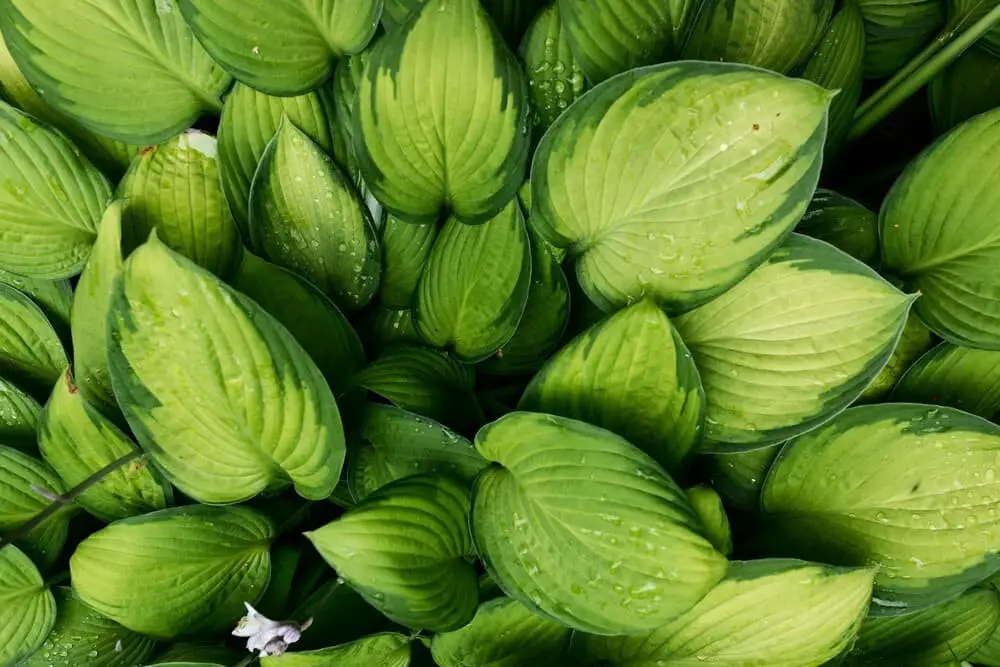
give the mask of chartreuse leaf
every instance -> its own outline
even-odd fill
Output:
[[[1000,155],[992,148],[1000,139],[1000,111],[993,111],[966,122],[927,149],[907,167],[884,201],[880,218],[883,264],[888,271],[902,280],[910,291],[919,291],[922,295],[914,310],[931,330],[950,342],[976,348],[1000,349],[1000,276],[993,269],[1000,258],[1000,230],[993,222],[993,213],[1000,200],[991,176],[995,166],[1000,167]],[[977,169],[969,169],[968,164],[977,164]]]
[[[706,465],[712,487],[725,499],[726,503],[737,509],[747,512],[758,512],[760,503],[760,492],[769,469],[781,448],[780,443],[744,452],[717,454],[708,455]]]
[[[733,545],[729,522],[720,495],[710,488],[705,486],[695,486],[685,491],[687,499],[701,520],[704,533],[719,552],[728,557],[732,555]]]
[[[1000,566],[995,547],[1000,539],[1000,519],[997,510],[1000,503],[1000,429],[982,419],[957,410],[912,404],[892,404],[851,408],[826,425],[785,445],[767,477],[761,498],[767,526],[763,538],[777,552],[842,564],[878,564],[875,612],[885,615],[904,613],[948,599],[995,572]]]
[[[41,308],[52,324],[60,330],[69,331],[71,305],[74,298],[74,291],[68,280],[53,280],[32,278],[11,273],[0,269],[0,283],[8,285],[29,296]]]
[[[137,446],[110,421],[88,403],[74,384],[71,373],[67,370],[61,381],[57,382],[43,412],[38,435],[39,450],[43,458],[69,487],[74,487],[110,464],[134,451]],[[155,470],[137,462],[129,466],[123,466],[111,472],[77,498],[77,503],[103,521],[112,521],[165,508],[172,500],[172,491]]]
[[[56,620],[57,610],[56,601],[36,567],[28,557],[16,547],[11,545],[0,549],[0,600],[4,601],[0,609],[0,665],[14,665],[37,650],[49,634]]]
[[[870,78],[883,78],[893,74],[924,46],[945,23],[945,2],[941,0],[855,0],[865,22],[866,35],[865,56],[865,77]]]
[[[931,333],[915,314],[911,310],[901,336],[887,364],[860,396],[858,401],[873,402],[884,399],[912,365],[926,352],[933,346],[934,341]]]
[[[383,487],[334,522],[306,534],[329,564],[372,605],[396,623],[413,628],[438,632],[459,629],[473,618],[478,602],[478,586],[475,568],[466,558],[473,550],[468,524],[469,487],[442,474],[421,474],[402,479]]]
[[[954,407],[990,419],[1000,411],[1000,351],[980,350],[958,346],[950,343],[941,343],[922,356],[909,369],[896,386],[891,397],[895,401],[926,403]]]
[[[312,499],[325,499],[337,484],[344,456],[344,435],[336,403],[330,389],[314,362],[283,326],[253,301],[227,287],[211,274],[173,252],[154,237],[129,257],[116,284],[109,317],[110,343],[110,372],[115,393],[138,441],[169,480],[187,495],[203,503],[234,503],[292,483],[300,495]]]
[[[147,659],[156,651],[157,645],[154,640],[131,631],[91,609],[80,601],[69,588],[56,588],[54,592],[57,608],[56,623],[48,637],[39,649],[29,658],[18,664],[24,667],[40,667],[84,665],[91,667],[129,667],[146,663]]]
[[[534,665],[554,666],[562,664],[562,658],[568,647],[572,631],[567,627],[537,614],[515,600],[505,597],[501,597],[482,604],[470,624],[456,631],[436,634],[431,641],[431,649],[436,664],[442,667],[514,667]]]
[[[936,667],[942,665],[952,665],[968,658],[990,638],[1000,621],[1000,598],[994,588],[974,588],[954,599],[916,613],[896,617],[868,619],[863,625],[852,652],[844,662],[851,667],[879,667],[889,664],[906,665],[910,667]]]
[[[808,58],[820,41],[834,8],[834,0],[814,0],[806,2],[799,0],[708,0],[697,19],[684,53],[685,57],[696,60],[727,61],[752,65],[782,73],[789,73]]]
[[[531,248],[519,205],[513,199],[498,216],[483,224],[472,226],[452,217],[445,223],[434,244],[421,277],[415,298],[414,317],[415,325],[422,338],[432,345],[452,351],[459,360],[474,363],[489,357],[512,338],[524,312],[531,284]]]
[[[676,620],[649,633],[618,637],[581,636],[573,648],[583,665],[605,665],[609,667],[668,667],[692,665],[709,665],[719,667],[742,667],[748,665],[766,665],[770,667],[795,667],[825,664],[850,646],[868,607],[874,573],[873,569],[850,569],[790,560],[759,560],[731,563],[728,576],[692,609]]]
[[[477,549],[492,579],[512,598],[572,628],[599,634],[637,633],[657,628],[689,610],[725,575],[726,561],[701,534],[701,523],[682,492],[654,460],[613,433],[572,419],[534,413],[513,412],[484,428],[476,436],[476,449],[494,464],[479,475],[474,486],[471,524]]]
[[[382,633],[363,638],[350,643],[312,651],[287,653],[282,656],[265,657],[261,661],[262,667],[324,667],[330,665],[341,667],[409,667],[411,660],[411,638],[401,634],[389,633]]]
[[[353,496],[359,501],[384,486],[398,479],[418,473],[444,473],[471,484],[474,478],[488,463],[472,446],[471,442],[436,422],[395,407],[379,404],[371,404],[366,407],[358,442],[351,452],[347,474]]]
[[[35,458],[12,448],[0,445],[0,535],[15,530],[45,509],[51,502],[44,495],[64,493],[65,489],[63,482],[51,468]],[[46,569],[57,559],[66,539],[69,520],[75,510],[65,507],[57,512],[14,544],[22,550],[42,569]]]
[[[224,279],[232,273],[240,259],[242,244],[221,187],[217,159],[217,140],[212,136],[196,130],[189,130],[160,146],[152,147],[141,152],[118,187],[117,195],[126,202],[122,215],[122,230],[124,249],[129,252],[143,243],[153,229],[167,246]]]
[[[198,39],[215,60],[237,79],[257,89],[273,95],[297,95],[313,90],[332,76],[335,60],[341,56],[360,51],[374,34],[382,8],[382,0],[188,0],[178,0],[180,10]]]
[[[275,535],[273,525],[262,515],[247,508],[193,505],[163,510],[116,522],[92,534],[80,544],[69,562],[74,590],[85,604],[129,629],[159,639],[169,639],[182,635],[218,632],[230,629],[244,613],[244,601],[255,602],[263,593],[270,575],[270,544]]]
[[[0,156],[0,240],[0,269],[30,277],[54,279],[65,278],[79,273],[86,261],[96,237],[98,222],[112,191],[108,182],[65,137],[0,101],[0,145],[5,146]],[[9,11],[9,3],[0,8],[0,12]]]
[[[645,300],[617,313],[581,334],[554,355],[529,384],[519,404],[520,409],[562,415],[611,430],[642,450],[671,472],[682,471],[701,436],[705,409],[705,398],[698,372],[689,352],[666,316],[654,302]]]
[[[580,284],[589,298],[607,312],[649,294],[672,311],[685,311],[723,292],[767,258],[804,213],[818,180],[830,94],[811,83],[790,79],[742,65],[683,62],[630,71],[589,91],[553,124],[538,147],[532,169],[532,225],[550,244],[571,250]]]
[[[974,116],[1000,106],[1000,58],[976,47],[967,51],[946,69],[931,80],[928,88],[931,113],[935,129],[941,134]]]
[[[265,151],[253,181],[250,202],[250,233],[254,246],[272,261],[307,278],[343,308],[356,309],[368,304],[379,286],[380,255],[370,214],[354,188],[336,165],[308,135],[285,118]]]
[[[488,15],[477,0],[430,0],[409,19],[404,29],[392,31],[376,43],[358,90],[355,111],[355,148],[364,179],[378,200],[391,212],[411,221],[426,222],[435,220],[446,210],[467,223],[480,223],[495,217],[514,195],[523,178],[529,149],[528,84],[516,57],[508,50]]]
[[[36,450],[37,444],[36,431],[41,411],[41,407],[38,402],[28,394],[7,380],[0,378],[0,443],[30,453]]]
[[[220,98],[232,80],[201,48],[173,3],[160,0],[79,0],[54,13],[48,0],[13,0],[0,7],[0,28],[17,65],[47,103],[93,132],[126,142],[147,145],[163,141],[188,127],[203,114],[221,110]]]
[[[40,308],[28,297],[19,291],[4,284],[0,284],[0,374],[32,392],[42,395],[48,392],[68,362],[64,349],[58,335]]]
[[[745,449],[775,443],[807,431],[831,418],[852,403],[885,366],[899,338],[914,298],[898,291],[868,267],[828,244],[795,234],[767,262],[729,292],[674,321],[681,336],[690,349],[704,384],[707,402],[706,451]]]
[[[866,264],[872,264],[878,261],[879,253],[878,224],[876,214],[854,200],[829,190],[818,188],[807,210],[796,228],[797,232],[827,242]]]
[[[390,215],[381,229],[382,271],[378,295],[381,306],[392,309],[405,309],[410,307],[426,263],[432,251],[439,229],[437,223],[408,223]]]

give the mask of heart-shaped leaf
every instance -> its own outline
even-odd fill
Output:
[[[940,134],[979,114],[1000,106],[1000,58],[993,54],[973,47],[967,51],[942,72],[931,80],[928,90],[932,118],[936,129]]]
[[[37,446],[36,430],[38,425],[41,408],[38,402],[28,394],[7,380],[0,378],[0,444],[7,445],[29,453],[33,453]]]
[[[934,345],[934,337],[912,310],[908,316],[901,336],[887,364],[860,396],[858,402],[874,402],[884,399],[896,385],[911,366],[926,352]]]
[[[312,651],[304,652],[287,653],[282,656],[266,657],[261,660],[262,667],[325,667],[333,664],[339,667],[408,667],[411,662],[411,638],[401,634],[383,633],[360,639],[350,643]]]
[[[682,492],[654,460],[613,433],[572,419],[517,411],[485,427],[476,436],[476,449],[493,464],[477,478],[473,494],[472,527],[477,549],[492,579],[512,598],[572,628],[599,634],[620,634],[653,630],[687,611],[725,575],[726,561],[701,534],[701,523]]]
[[[426,222],[437,220],[442,211],[449,211],[465,222],[478,223],[494,218],[511,199],[523,180],[529,149],[528,86],[522,69],[478,0],[430,0],[409,19],[405,29],[392,31],[376,43],[358,89],[355,111],[355,148],[364,180],[381,203],[392,213],[411,221]]]
[[[706,467],[712,485],[725,499],[726,503],[737,509],[747,512],[755,513],[759,510],[761,489],[769,469],[782,447],[778,444],[744,452],[713,454],[706,456]]]
[[[336,485],[344,458],[344,435],[335,399],[318,368],[288,331],[258,305],[220,282],[216,277],[166,247],[154,237],[129,257],[116,284],[109,320],[110,338],[110,373],[116,396],[136,437],[171,483],[193,498],[204,503],[232,503],[293,483],[299,495],[313,499],[327,498]]]
[[[51,388],[68,362],[64,349],[58,335],[40,308],[26,295],[4,284],[0,284],[0,374],[37,395],[44,396]]]
[[[990,419],[1000,411],[1000,351],[980,350],[958,346],[950,343],[942,343],[925,354],[913,364],[895,387],[892,395],[893,401],[927,403],[954,407]]]
[[[924,46],[945,23],[945,7],[947,3],[940,0],[854,0],[865,21],[866,38],[864,71],[867,78],[877,79],[891,76],[910,60]]]
[[[44,510],[51,502],[46,496],[63,493],[65,489],[62,481],[52,469],[35,458],[12,448],[0,445],[0,535],[19,528]],[[75,510],[64,507],[15,543],[43,570],[52,565],[59,555],[66,540],[69,520]]]
[[[71,305],[74,299],[74,291],[68,280],[52,280],[27,277],[5,271],[0,268],[0,283],[8,285],[29,296],[42,310],[50,321],[60,332],[69,330]]]
[[[829,190],[818,189],[809,205],[808,209],[795,231],[826,242],[867,264],[873,264],[878,261],[879,251],[878,226],[876,214],[854,200]]]
[[[403,309],[410,308],[425,266],[433,248],[439,229],[437,223],[409,223],[389,215],[380,231],[382,255],[382,273],[379,285],[379,301],[382,306],[393,309]]]
[[[32,561],[13,545],[0,549],[0,598],[5,602],[0,609],[0,665],[15,665],[38,649],[49,634],[56,620],[57,610],[56,601]]]
[[[553,124],[539,145],[532,168],[532,225],[552,245],[570,250],[580,283],[589,298],[607,312],[649,294],[673,312],[687,310],[725,291],[765,260],[804,213],[818,180],[830,94],[811,83],[786,78],[742,65],[682,62],[635,70],[612,79],[588,92]]]

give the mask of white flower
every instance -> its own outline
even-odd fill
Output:
[[[244,602],[248,614],[240,620],[232,634],[234,636],[248,638],[247,649],[251,652],[258,652],[261,657],[272,656],[281,656],[291,644],[295,643],[301,638],[301,634],[312,624],[312,618],[301,624],[293,621],[276,621],[269,619],[258,612],[248,603]]]

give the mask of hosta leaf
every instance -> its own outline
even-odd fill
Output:
[[[1000,625],[984,643],[969,657],[969,661],[976,665],[981,665],[985,667],[996,667],[1000,666]]]
[[[359,333],[365,341],[366,349],[373,353],[377,356],[384,349],[400,343],[422,344],[423,340],[417,332],[412,319],[412,311],[408,309],[392,309],[376,307],[368,310],[357,322]]]
[[[164,510],[116,522],[92,534],[79,545],[69,562],[74,590],[85,604],[129,629],[155,638],[168,639],[187,634],[219,632],[230,629],[244,613],[243,601],[255,602],[265,590],[270,574],[270,543],[274,537],[274,528],[265,517],[247,508],[193,505]]]
[[[4,186],[0,195],[0,269],[27,276],[52,279],[65,278],[79,273],[86,261],[96,236],[98,220],[110,195],[110,185],[66,138],[0,101],[0,144],[5,145],[0,160],[0,173]]]
[[[401,634],[384,633],[363,638],[350,643],[312,651],[288,653],[282,656],[266,657],[261,660],[262,667],[325,667],[329,665],[340,667],[409,667],[411,654],[411,639]]]
[[[1000,621],[1000,599],[994,588],[974,588],[955,599],[916,613],[895,617],[870,619],[865,622],[852,652],[845,662],[851,667],[880,667],[887,664],[904,664],[908,667],[935,667],[954,664],[966,659],[990,637]]]
[[[868,267],[828,244],[795,234],[766,263],[728,293],[674,321],[702,376],[707,402],[705,451],[721,451],[772,444],[807,431],[831,418],[852,403],[885,366],[901,334],[914,297],[900,293]]]
[[[830,94],[811,83],[789,79],[742,65],[684,62],[639,69],[614,78],[588,92],[550,127],[538,148],[532,168],[532,225],[551,244],[571,251],[579,281],[588,297],[607,311],[648,294],[674,311],[686,310],[712,298],[740,280],[773,251],[805,211],[818,179]]]
[[[571,630],[565,626],[536,614],[520,603],[509,598],[501,597],[482,604],[470,624],[456,631],[436,634],[431,641],[431,648],[436,664],[442,667],[527,667],[536,665],[559,666],[569,645]]]
[[[200,665],[204,667],[218,667],[235,664],[246,655],[245,651],[240,651],[217,643],[191,641],[173,644],[157,657],[152,664],[157,665],[177,664]]]
[[[20,527],[47,507],[51,502],[42,494],[62,494],[65,490],[63,483],[52,469],[33,457],[0,444],[0,534],[5,534]],[[26,553],[41,569],[45,569],[56,560],[66,540],[68,524],[73,509],[62,509],[14,544]]]
[[[238,232],[221,189],[217,157],[218,146],[215,137],[196,130],[190,130],[161,145],[143,150],[133,163],[118,189],[117,196],[126,201],[122,216],[123,247],[129,252],[143,243],[153,229],[167,246],[210,271],[224,278],[231,274],[239,260],[242,248]]]
[[[58,335],[39,307],[26,295],[4,284],[0,284],[0,375],[39,395],[46,395],[68,362],[66,355]]]
[[[285,118],[265,151],[253,182],[250,203],[250,234],[254,245],[270,260],[307,278],[342,307],[354,309],[362,307],[370,301],[379,286],[380,255],[370,214],[354,188],[336,165],[310,137]]]
[[[74,298],[73,288],[68,280],[53,280],[32,278],[18,275],[0,269],[0,283],[8,285],[29,296],[42,310],[51,323],[61,331],[69,331],[71,305]]]
[[[478,603],[478,586],[475,568],[465,558],[473,552],[468,526],[469,494],[468,487],[441,474],[420,474],[402,479],[382,488],[337,520],[315,531],[306,534],[329,564],[371,604],[396,623],[416,629],[447,631],[462,627],[472,619]]]
[[[996,0],[947,0],[948,17],[951,22],[955,22],[964,18],[963,24],[968,25],[985,17],[988,12],[998,6]],[[1000,56],[1000,29],[994,24],[976,43],[976,47],[980,47],[995,55]]]
[[[365,190],[361,186],[363,181],[360,177],[358,161],[355,146],[354,104],[358,88],[377,40],[376,37],[366,49],[357,54],[341,59],[336,68],[332,85],[333,93],[335,127],[340,136],[334,147],[334,156],[361,190]]]
[[[945,0],[855,0],[865,22],[866,35],[865,58],[865,77],[878,79],[892,75],[923,47],[945,23]]]
[[[1000,520],[995,516],[1000,502],[1000,429],[984,420],[953,409],[908,404],[853,407],[828,424],[787,444],[773,465],[764,486],[762,500],[767,526],[764,537],[776,552],[842,564],[877,564],[876,599],[879,614],[900,614],[952,597],[1000,569],[997,549],[1000,544]]]
[[[510,45],[516,47],[521,41],[523,35],[534,17],[538,12],[542,3],[537,0],[480,0],[483,6],[491,16],[502,34]]]
[[[688,610],[724,576],[726,561],[701,534],[701,523],[679,488],[652,459],[613,433],[578,421],[535,413],[513,412],[481,430],[476,437],[476,447],[493,465],[476,478],[471,523],[477,549],[492,579],[512,598],[574,629],[601,634],[632,633],[653,630]]]
[[[526,389],[519,405],[519,409],[556,414],[590,423],[611,430],[641,449],[671,472],[682,471],[692,450],[700,440],[704,418],[705,398],[698,373],[690,354],[664,313],[651,301],[645,300],[621,311],[584,332],[559,351],[537,374]]]
[[[934,343],[932,334],[911,310],[901,336],[887,364],[860,396],[858,401],[873,402],[884,399],[903,376],[911,365],[930,349]]]
[[[57,609],[55,600],[32,561],[14,545],[0,549],[0,598],[5,602],[0,609],[0,665],[15,665],[38,649],[48,635],[56,620]]]
[[[718,551],[728,557],[732,555],[733,544],[729,522],[720,495],[710,488],[705,486],[695,486],[686,490],[685,495],[701,521],[704,534]]]
[[[529,146],[528,88],[525,76],[515,56],[507,48],[487,14],[476,0],[430,0],[409,20],[404,29],[393,31],[377,42],[359,87],[355,111],[355,147],[364,179],[378,200],[391,212],[409,220],[424,222],[436,220],[445,209],[469,224],[494,218],[513,196],[523,180]]]
[[[825,241],[868,265],[878,262],[879,246],[877,216],[858,202],[829,190],[818,189],[809,205],[808,209],[796,228],[797,232]]]
[[[524,312],[531,284],[531,248],[521,212],[516,201],[512,201],[498,216],[483,224],[472,226],[452,217],[445,223],[434,244],[421,277],[415,300],[414,319],[418,332],[431,345],[452,351],[459,360],[474,363],[489,357],[512,338]]]
[[[132,667],[146,662],[157,648],[155,641],[127,629],[89,608],[78,599],[69,588],[58,588],[54,591],[57,607],[56,623],[46,641],[29,659],[19,664],[23,667],[49,667],[55,664],[64,665],[86,665],[90,667]]]
[[[893,401],[925,403],[954,407],[990,419],[1000,411],[1000,351],[980,350],[958,346],[950,343],[941,343],[918,359],[900,380],[892,393]]]
[[[585,665],[605,665],[609,667],[669,667],[691,665],[708,665],[718,667],[742,667],[748,665],[766,665],[770,667],[796,667],[825,664],[849,647],[865,614],[870,598],[874,571],[870,569],[849,569],[789,560],[760,560],[732,563],[727,577],[690,611],[675,621],[650,633],[624,637],[604,637],[584,636],[573,645]]]
[[[382,0],[192,0],[178,0],[180,10],[201,43],[218,62],[237,79],[257,89],[273,95],[296,95],[312,91],[332,75],[335,60],[341,56],[359,51],[368,43],[374,33],[382,7]]]
[[[67,371],[55,387],[44,409],[38,435],[39,449],[44,459],[59,475],[68,486],[74,487],[105,467],[135,450],[135,444],[111,422],[87,402],[74,384],[71,373]],[[172,500],[172,491],[152,469],[139,461],[111,472],[77,498],[77,503],[103,521],[112,521],[165,508]]]
[[[810,56],[820,41],[834,8],[834,0],[708,0],[698,17],[684,52],[685,57],[696,60],[724,61],[749,64],[781,73],[789,73]]]
[[[12,383],[0,377],[0,443],[30,453],[36,450],[37,444],[36,431],[41,411],[41,407],[37,401]]]
[[[437,223],[409,223],[389,215],[381,229],[382,271],[379,287],[379,301],[383,307],[405,309],[410,307],[425,265],[434,245],[439,229]]]
[[[14,59],[26,78],[56,110],[73,118],[89,130],[125,142],[144,145],[159,143],[188,127],[203,114],[221,110],[220,98],[232,80],[201,48],[171,0],[81,0],[54,12],[48,0],[13,0],[0,7],[0,28]]]
[[[313,361],[284,327],[255,303],[221,283],[217,278],[170,250],[155,238],[130,255],[116,284],[109,321],[110,335],[110,372],[116,396],[138,440],[167,478],[188,496],[205,503],[234,503],[293,482],[299,495],[316,500],[328,497],[337,483],[344,456],[344,437],[337,406],[329,387]]]
[[[728,504],[737,509],[747,512],[758,512],[760,503],[760,494],[766,475],[781,448],[779,444],[744,452],[707,455],[707,465],[708,475],[714,489],[720,493]]]
[[[310,632],[305,634],[295,647],[299,651],[311,650],[349,642],[363,635],[398,628],[367,602],[343,580],[334,576],[323,583],[294,608],[296,615],[305,618],[312,617],[314,621]],[[315,565],[310,564],[310,571],[328,578],[332,573],[328,565],[318,553],[308,552],[306,557],[314,556]]]
[[[366,407],[357,445],[351,452],[347,474],[352,493],[358,501],[395,480],[418,473],[440,473],[450,475],[469,484],[488,463],[472,446],[471,442],[435,422],[398,408],[379,404],[371,404]]]
[[[972,347],[1000,349],[1000,276],[993,269],[1000,257],[1000,229],[992,222],[999,195],[993,186],[993,166],[1000,167],[1000,154],[992,149],[1000,140],[1000,111],[993,111],[964,123],[926,150],[908,166],[883,203],[880,219],[883,264],[887,270],[905,282],[909,291],[918,291],[922,294],[914,310],[930,329],[947,341]]]
[[[932,79],[929,88],[930,107],[935,128],[939,133],[943,133],[978,114],[1000,106],[1000,58],[992,54],[973,47],[966,52],[944,71]]]

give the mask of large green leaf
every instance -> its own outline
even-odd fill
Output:
[[[708,475],[714,489],[725,499],[726,503],[739,510],[755,513],[759,510],[761,489],[769,469],[781,448],[780,443],[744,452],[717,454],[708,455],[706,465]]]
[[[865,77],[877,79],[892,75],[923,47],[945,23],[945,0],[853,0],[861,11],[865,24],[866,35],[865,58]]]
[[[70,568],[74,590],[83,602],[98,612],[131,630],[156,638],[168,639],[187,634],[217,632],[230,629],[243,614],[245,601],[253,603],[262,595],[270,577],[270,544],[274,536],[274,528],[264,516],[247,508],[193,505],[164,510],[116,522],[92,534],[80,544],[70,560]]]
[[[57,607],[56,623],[45,642],[30,658],[18,664],[22,667],[52,667],[56,665],[98,667],[132,667],[145,663],[158,648],[155,641],[125,628],[84,605],[69,588],[58,588],[54,591]]]
[[[958,346],[950,343],[941,343],[918,359],[900,380],[893,391],[892,399],[896,401],[926,403],[954,407],[990,419],[1000,411],[1000,351],[980,350]]]
[[[887,364],[860,396],[858,402],[874,402],[884,399],[912,365],[926,352],[934,345],[934,337],[911,309],[899,340]]]
[[[613,431],[644,451],[671,472],[683,472],[691,452],[701,439],[705,408],[705,398],[698,372],[689,352],[666,316],[654,302],[645,300],[623,310],[589,329],[560,350],[537,374],[526,389],[519,405],[519,409],[556,414],[590,423]]]
[[[122,216],[123,245],[127,254],[144,242],[155,228],[158,237],[172,249],[212,272],[225,278],[233,272],[242,252],[241,241],[221,187],[217,159],[218,146],[215,137],[196,130],[190,130],[161,145],[142,150],[118,187],[117,196],[126,201]]]
[[[830,93],[812,84],[741,65],[685,62],[634,70],[607,81],[587,93],[554,123],[539,145],[532,168],[532,224],[552,245],[569,249],[581,285],[589,298],[606,311],[650,295],[673,311],[688,310],[726,290],[768,257],[806,210],[819,175]]]
[[[28,390],[39,395],[46,395],[68,362],[64,349],[58,335],[40,308],[26,295],[4,284],[0,284],[0,374]]]
[[[19,528],[45,509],[51,502],[45,495],[64,493],[65,489],[62,481],[51,468],[33,457],[0,444],[0,534],[5,534]],[[44,570],[55,562],[66,540],[69,520],[74,510],[63,507],[39,526],[14,543],[37,563]]]
[[[36,431],[41,411],[41,407],[38,402],[28,394],[7,380],[0,378],[0,443],[30,453],[36,449],[37,444]]]
[[[911,611],[952,597],[1000,569],[997,547],[1000,537],[1000,428],[972,415],[952,409],[911,404],[853,407],[826,425],[785,445],[770,471],[761,496],[767,526],[761,539],[775,552],[845,565],[878,564],[875,612],[890,615]]]
[[[437,223],[410,223],[402,221],[394,216],[388,216],[380,231],[382,254],[382,273],[379,285],[379,302],[383,307],[405,309],[410,307],[425,266],[433,248],[439,229]]]
[[[329,156],[306,134],[285,118],[264,153],[253,181],[250,199],[250,233],[254,246],[272,261],[307,278],[343,308],[357,309],[364,306],[372,299],[378,287],[381,260],[376,235],[369,212],[355,189]]]
[[[339,134],[334,150],[334,156],[345,169],[361,191],[369,194],[360,175],[358,160],[355,148],[355,133],[354,112],[357,89],[363,77],[372,52],[378,40],[377,36],[367,48],[357,54],[341,59],[336,68],[333,81],[334,115],[336,130]],[[373,214],[377,223],[379,218]]]
[[[287,653],[282,656],[266,657],[261,660],[262,667],[325,667],[329,666],[344,667],[406,667],[410,666],[411,650],[411,639],[403,634],[384,633],[363,638],[350,643],[312,651]]]
[[[168,479],[188,496],[205,503],[232,503],[293,483],[299,495],[316,500],[328,497],[337,483],[344,456],[344,432],[332,392],[314,362],[283,326],[254,302],[224,285],[213,275],[171,251],[154,237],[129,257],[116,284],[110,315],[110,372],[115,393],[137,439]]]
[[[364,179],[378,200],[391,212],[412,221],[428,222],[438,219],[444,210],[471,224],[495,217],[514,195],[523,179],[529,148],[528,88],[524,71],[477,0],[430,0],[399,30],[392,31],[376,43],[358,90],[355,111],[355,147]]]
[[[531,250],[520,207],[514,199],[498,216],[483,224],[472,226],[452,217],[445,223],[434,244],[421,277],[415,299],[414,320],[418,332],[431,345],[452,351],[459,360],[474,363],[488,358],[512,338],[524,312],[531,284]]]
[[[171,0],[77,0],[53,12],[50,0],[11,0],[0,5],[0,28],[17,65],[47,103],[93,132],[129,143],[147,145],[163,141],[191,125],[200,115],[221,110],[220,98],[232,80],[199,45]]]
[[[686,612],[725,575],[726,561],[700,533],[702,524],[682,492],[654,460],[611,432],[574,420],[534,413],[513,412],[481,430],[476,437],[476,448],[493,464],[478,477],[473,492],[472,528],[477,549],[493,580],[512,598],[572,628],[602,635],[650,631]]]
[[[42,310],[53,325],[60,331],[69,331],[71,305],[74,299],[74,292],[69,280],[52,280],[27,277],[8,272],[0,269],[0,283],[8,285],[29,296]]]
[[[608,667],[677,667],[695,665],[718,667],[746,667],[750,665],[765,665],[769,667],[800,667],[826,664],[850,646],[868,607],[874,573],[873,569],[847,569],[790,560],[761,560],[732,563],[727,577],[690,611],[678,619],[650,633],[623,637],[582,636],[573,646],[581,660],[580,665],[600,665]]]
[[[55,600],[32,561],[14,545],[0,549],[0,600],[4,601],[0,609],[0,665],[15,665],[38,649],[49,634],[56,620],[57,609]]]
[[[993,269],[1000,258],[1000,227],[994,224],[993,214],[1000,202],[1000,193],[993,186],[992,172],[1000,166],[1000,154],[992,148],[1000,139],[1000,109],[979,116],[961,125],[927,149],[907,167],[884,201],[880,218],[883,263],[887,270],[905,282],[908,290],[922,293],[914,309],[929,328],[946,340],[971,347],[1000,349],[1000,275]]]
[[[329,564],[370,603],[393,621],[412,628],[439,631],[455,630],[465,625],[473,618],[478,602],[478,586],[475,568],[466,558],[474,552],[468,525],[469,491],[466,485],[440,474],[421,474],[402,479],[383,487],[334,522],[306,534]]]
[[[796,228],[797,232],[825,241],[868,265],[878,261],[879,247],[877,216],[871,211],[856,201],[832,191],[823,189],[818,189],[809,205],[808,209]]]
[[[1000,106],[1000,58],[983,50],[971,48],[941,73],[932,79],[929,88],[930,107],[935,129],[941,133],[945,132],[976,115]]]
[[[236,78],[259,90],[275,95],[296,95],[311,91],[331,77],[336,58],[360,51],[374,34],[382,8],[382,0],[177,0],[182,14],[206,50]]]
[[[0,101],[0,145],[5,146],[0,156],[0,177],[4,185],[0,194],[0,269],[27,276],[52,279],[65,278],[79,273],[86,261],[96,237],[98,222],[110,195],[110,185],[66,138]],[[0,5],[0,12],[11,5]]]
[[[74,487],[110,464],[134,451],[137,446],[110,421],[89,404],[74,384],[71,372],[67,370],[62,381],[57,382],[43,412],[38,435],[39,449],[43,458],[69,487]],[[172,500],[172,491],[155,470],[142,463],[135,462],[129,466],[123,466],[111,472],[77,498],[77,503],[103,521],[112,521],[165,508]]]
[[[774,443],[801,434],[828,420],[853,402],[884,367],[898,341],[914,297],[902,294],[867,266],[826,243],[795,234],[767,262],[729,292],[674,321],[702,376],[707,402],[705,451],[725,451]]]

